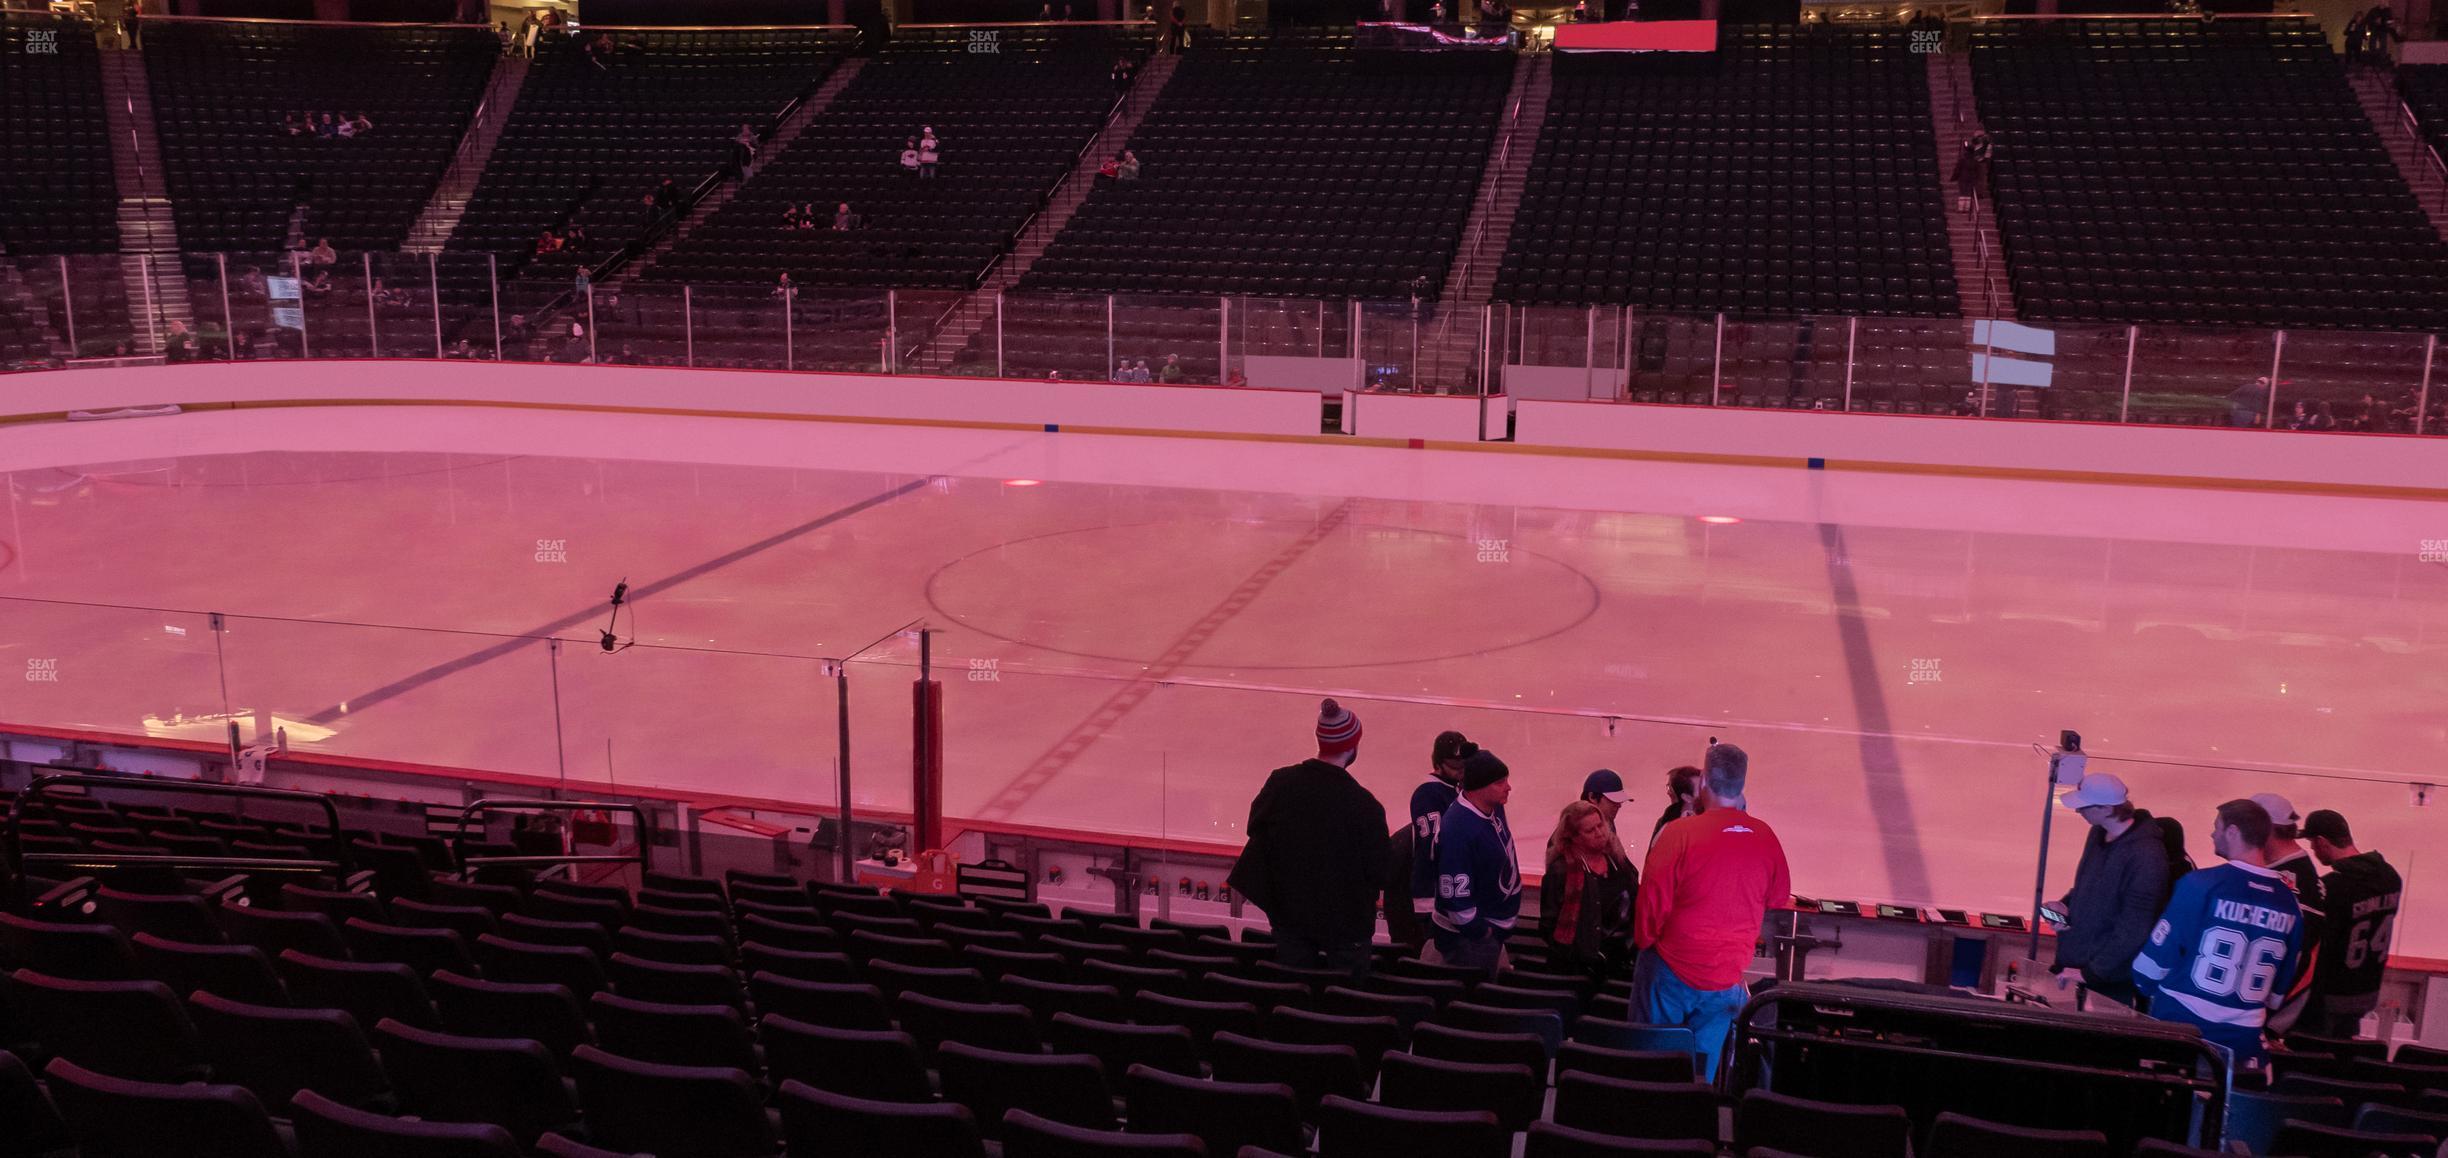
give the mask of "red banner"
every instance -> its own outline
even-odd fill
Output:
[[[1717,22],[1713,20],[1684,20],[1678,21],[1623,22],[1566,24],[1555,27],[1554,48],[1559,51],[1644,52],[1714,52],[1717,46]]]

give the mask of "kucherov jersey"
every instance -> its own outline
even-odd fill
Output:
[[[2187,874],[2178,882],[2149,942],[2132,965],[2141,992],[2151,997],[2150,1014],[2157,1019],[2198,1025],[2204,1038],[2233,1050],[2239,1064],[2258,1064],[2264,1056],[2262,1034],[2271,1009],[2284,999],[2303,960],[2303,915],[2294,894],[2277,874],[2267,868],[2231,863]]]

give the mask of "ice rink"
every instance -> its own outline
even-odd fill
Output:
[[[1596,766],[1621,771],[1636,796],[1623,828],[1637,850],[1662,802],[1661,774],[1719,736],[1751,750],[1753,809],[1781,832],[1806,894],[2025,912],[2046,780],[2035,745],[2071,727],[2147,808],[2182,820],[2205,864],[2213,805],[2257,790],[2340,811],[2408,877],[2398,953],[2448,958],[2446,800],[2418,808],[2416,783],[2448,779],[2448,504],[2405,500],[1678,464],[1549,454],[492,409],[338,407],[0,428],[0,666],[0,722],[219,740],[224,717],[285,728],[295,749],[805,804],[834,800],[836,692],[822,660],[849,656],[856,795],[876,807],[906,806],[914,622],[928,628],[946,699],[948,815],[960,819],[1232,844],[1263,774],[1307,755],[1320,694],[1341,697],[1365,722],[1358,775],[1398,817],[1438,729],[1459,728],[1515,768],[1514,826],[1533,864],[1557,810]],[[596,645],[611,587],[626,579],[633,605],[616,630],[637,645],[607,656]],[[2051,887],[2069,881],[2082,824],[2059,812]]]

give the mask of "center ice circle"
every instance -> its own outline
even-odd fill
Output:
[[[1184,669],[1249,671],[1350,668],[1466,658],[1529,644],[1569,631],[1596,613],[1599,587],[1581,571],[1515,543],[1398,526],[1346,523],[1307,543],[1307,524],[1171,521],[1074,529],[1001,543],[954,560],[930,575],[925,593],[931,610],[967,630],[1056,655],[1134,665],[1154,664],[1178,647],[1188,649]]]

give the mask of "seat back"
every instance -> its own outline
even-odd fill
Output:
[[[389,1085],[354,1018],[332,1009],[298,1009],[248,1004],[200,992],[190,999],[191,1013],[213,1067],[215,1079],[249,1088],[269,1111],[284,1115],[294,1095],[310,1089],[344,1105],[369,1105],[389,1092]]]
[[[91,1070],[141,1081],[174,1082],[203,1080],[210,1070],[189,1017],[168,987],[156,981],[95,981],[55,978],[25,968],[10,974],[7,1005],[38,1042],[54,1055]]]
[[[1554,1011],[1513,1009],[1483,1005],[1469,1001],[1457,1001],[1441,1006],[1432,1023],[1450,1027],[1489,1033],[1529,1033],[1539,1038],[1551,1058],[1563,1041],[1564,1022]]]
[[[1923,1158],[2106,1158],[2112,1151],[2104,1133],[2090,1130],[2035,1129],[1992,1122],[1946,1111],[1933,1120]]]
[[[731,1068],[667,1066],[620,1057],[591,1046],[581,1046],[572,1054],[571,1067],[578,1084],[584,1118],[596,1142],[610,1149],[665,1154],[714,1154],[751,1156],[777,1153],[779,1144],[763,1109],[760,1089],[748,1072]]]
[[[1138,1064],[1125,1073],[1130,1130],[1159,1134],[1191,1134],[1204,1140],[1211,1155],[1233,1155],[1248,1145],[1289,1153],[1303,1148],[1302,1110],[1292,1087],[1280,1082],[1239,1082],[1205,1079]]]
[[[139,933],[131,940],[142,974],[151,979],[162,981],[182,996],[204,991],[255,1004],[280,1005],[288,1003],[286,992],[265,953],[252,945],[192,944],[163,939],[148,933]]]
[[[342,924],[342,933],[353,959],[366,962],[393,962],[408,965],[421,977],[443,969],[469,974],[477,969],[467,946],[458,933],[449,929],[399,926],[351,916]]]
[[[555,983],[566,987],[580,1000],[610,985],[597,952],[583,947],[524,942],[497,935],[480,936],[475,949],[484,975],[487,979],[526,983]]]
[[[749,978],[749,989],[761,1014],[770,1015],[778,1013],[808,1024],[843,1029],[878,1030],[893,1029],[891,1013],[880,990],[870,984],[805,981],[768,972],[757,972]]]
[[[136,979],[139,975],[136,959],[118,930],[108,925],[47,922],[0,911],[0,970],[30,969],[55,978],[102,981]]]
[[[1668,1141],[1628,1139],[1538,1120],[1529,1126],[1522,1158],[1657,1158],[1664,1155],[1679,1158],[1715,1158],[1720,1150],[1714,1141]]]
[[[523,1038],[473,1037],[433,1031],[386,1020],[377,1025],[373,1036],[403,1112],[435,1120],[490,1123],[506,1130],[522,1144],[531,1144],[540,1134],[576,1122],[579,1110],[564,1085],[553,1054],[540,1043]]]
[[[165,940],[191,944],[225,944],[226,936],[214,918],[211,903],[200,895],[190,893],[168,894],[135,893],[104,886],[96,888],[95,897],[100,917],[128,937],[147,932]]]
[[[1083,1054],[1023,1054],[983,1049],[952,1041],[940,1047],[935,1061],[945,1099],[969,1106],[978,1116],[981,1132],[990,1138],[1000,1137],[1004,1111],[1022,1108],[1055,1121],[1100,1129],[1112,1129],[1115,1115],[1102,1067],[1095,1057]]]
[[[1701,1082],[1671,1083],[1634,1082],[1581,1073],[1567,1073],[1558,1078],[1552,1120],[1558,1125],[1621,1137],[1715,1143],[1719,1135],[1719,1100],[1713,1088]]]
[[[1172,1072],[1195,1075],[1199,1072],[1199,1057],[1193,1035],[1185,1026],[1123,1024],[1079,1017],[1068,1012],[1054,1015],[1047,1031],[1047,1041],[1058,1051],[1085,1054],[1098,1058],[1107,1073],[1124,1073],[1134,1066],[1143,1065]]]
[[[402,898],[394,901],[389,906],[392,923],[403,927],[433,929],[449,929],[459,934],[464,945],[472,946],[478,937],[497,931],[499,919],[491,910],[481,906],[431,903]]]
[[[1484,1064],[1523,1064],[1544,1077],[1549,1063],[1549,1053],[1543,1040],[1531,1033],[1502,1034],[1456,1029],[1430,1022],[1420,1024],[1414,1034],[1411,1051],[1422,1056]]]
[[[1234,1032],[1250,1037],[1262,1036],[1263,1019],[1258,1006],[1248,1002],[1222,1002],[1180,998],[1144,990],[1129,1002],[1129,1018],[1142,1024],[1179,1025],[1190,1029],[1200,1049],[1204,1052],[1217,1032]]]
[[[542,1044],[558,1058],[594,1039],[579,1001],[566,986],[547,982],[510,982],[480,979],[444,970],[427,979],[436,1004],[439,1027],[446,1032],[470,1036],[502,1036],[526,1038]]]
[[[998,999],[1026,1006],[1044,1027],[1055,1014],[1066,1012],[1098,1020],[1124,1021],[1124,1005],[1119,990],[1109,985],[1082,985],[1042,981],[1030,977],[1006,975],[995,984],[994,991]]]
[[[1344,986],[1329,986],[1320,994],[1317,1007],[1319,1012],[1347,1016],[1387,1016],[1396,1019],[1406,1042],[1419,1023],[1432,1017],[1437,1007],[1434,1001],[1425,997],[1375,993]]]
[[[778,1013],[769,1013],[760,1020],[756,1031],[764,1052],[767,1072],[774,1082],[795,1081],[832,1093],[891,1102],[923,1102],[933,1098],[933,1088],[917,1041],[903,1030],[852,1030],[813,1025]]]
[[[323,913],[307,911],[276,911],[224,903],[215,914],[231,942],[254,945],[276,960],[286,951],[294,950],[329,959],[345,960],[349,952],[335,922]]]
[[[1735,1145],[1744,1148],[1759,1146],[1824,1154],[1832,1158],[1881,1158],[1906,1152],[1911,1142],[1911,1123],[1901,1106],[1865,1106],[1816,1101],[1755,1089],[1745,1092],[1735,1108]]]
[[[2290,1120],[2281,1126],[2269,1153],[2294,1158],[2435,1158],[2441,1143],[2437,1136],[2421,1133],[2380,1133]]]
[[[414,968],[399,963],[368,963],[329,959],[292,949],[282,952],[275,963],[295,1006],[339,1009],[353,1015],[361,1026],[370,1026],[388,1017],[412,1025],[432,1027],[437,1021],[432,1004]]]
[[[2287,1120],[2304,1120],[2326,1125],[2343,1126],[2349,1119],[2350,1109],[2336,1096],[2293,1096],[2234,1089],[2227,1098],[2222,1140],[2229,1145],[2241,1143],[2252,1153],[2264,1154],[2275,1140],[2279,1127]]]
[[[1273,1041],[1303,1044],[1338,1044],[1351,1046],[1361,1067],[1364,1086],[1373,1083],[1383,1056],[1403,1047],[1405,1036],[1399,1022],[1389,1015],[1336,1015],[1289,1007],[1279,1007],[1267,1014],[1264,1036]]]
[[[1318,1158],[1396,1158],[1431,1153],[1452,1158],[1510,1158],[1510,1134],[1501,1125],[1496,1114],[1483,1110],[1428,1111],[1394,1108],[1330,1094],[1318,1105]]]
[[[1036,1023],[1027,1007],[1008,1003],[981,1003],[954,1001],[906,991],[893,1002],[898,1022],[925,1048],[932,1049],[947,1041],[960,1041],[981,1047],[1010,1052],[1034,1052],[1041,1046]]]
[[[1157,1134],[1145,1131],[1096,1130],[1053,1121],[1017,1108],[1005,1114],[1003,1152],[1006,1158],[1120,1158],[1206,1158],[1207,1150],[1201,1139],[1189,1134]]]
[[[717,1004],[743,1009],[744,994],[738,974],[726,965],[677,964],[650,960],[616,952],[608,961],[608,974],[615,989],[623,995],[669,1004]]]
[[[1528,1066],[1461,1063],[1394,1052],[1385,1056],[1377,1101],[1386,1106],[1414,1110],[1443,1110],[1458,1107],[1484,1108],[1494,1112],[1508,1133],[1521,1130],[1538,1117],[1546,1087]]]
[[[727,967],[736,964],[736,954],[730,942],[722,937],[665,933],[636,927],[624,927],[613,934],[616,953],[659,963]]]
[[[1220,1080],[1243,1082],[1280,1082],[1292,1087],[1306,1116],[1327,1096],[1365,1097],[1365,1089],[1355,1049],[1348,1045],[1297,1045],[1262,1040],[1231,1033],[1218,1033],[1213,1040],[1209,1052],[1215,1075]]]
[[[392,1117],[346,1106],[308,1090],[297,1095],[289,1116],[298,1141],[299,1158],[520,1158],[521,1152],[510,1132],[491,1124],[425,1121]]]
[[[908,1158],[917,1154],[950,1158],[982,1158],[986,1151],[975,1117],[967,1106],[953,1102],[911,1103],[872,1100],[814,1088],[794,1080],[781,1085],[776,1100],[791,1153],[839,1155],[843,1158]]]
[[[57,1057],[44,1069],[51,1096],[78,1143],[79,1158],[153,1158],[174,1153],[182,1158],[290,1158],[259,1100],[240,1086],[196,1083],[157,1083],[107,1076]]]
[[[688,1005],[640,1000],[602,991],[589,999],[590,1019],[602,1048],[619,1056],[668,1065],[702,1067],[729,1067],[754,1072],[758,1069],[753,1040],[743,1015],[726,1005]]]
[[[2413,1133],[2430,1135],[2437,1138],[2448,1139],[2448,1101],[2433,1103],[2440,1107],[2437,1111],[2408,1109],[2374,1104],[2362,1106],[2353,1120],[2353,1128],[2359,1131],[2378,1133]]]
[[[843,945],[840,935],[831,928],[785,919],[762,912],[744,912],[735,920],[736,933],[742,942],[754,942],[778,948],[806,952],[841,952]]]
[[[0,1135],[0,1154],[13,1158],[30,1158],[74,1149],[75,1142],[48,1096],[44,1093],[31,1070],[16,1054],[0,1049],[0,1122],[9,1123],[9,1134]]]
[[[1556,1073],[1579,1072],[1635,1081],[1681,1083],[1696,1080],[1697,1070],[1693,1054],[1686,1050],[1622,1050],[1570,1040],[1559,1050],[1556,1061]]]

